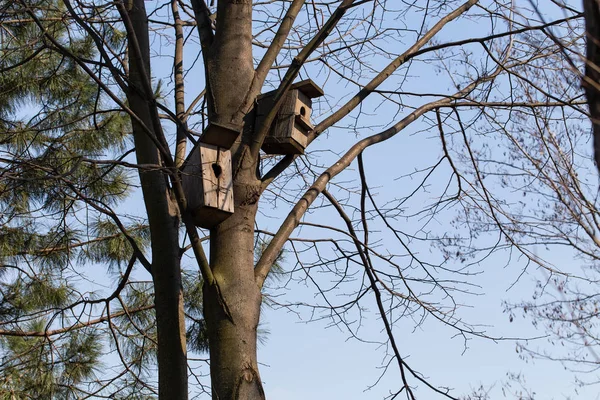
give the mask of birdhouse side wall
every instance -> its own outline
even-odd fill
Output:
[[[203,191],[202,174],[200,166],[200,151],[195,148],[190,155],[187,163],[182,173],[182,184],[187,203],[189,209],[193,210],[201,206],[203,201]]]

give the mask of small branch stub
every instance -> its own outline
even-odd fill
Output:
[[[265,153],[285,155],[290,154],[303,154],[308,142],[307,137],[309,133],[314,127],[311,122],[312,106],[312,99],[325,95],[323,90],[309,79],[292,85],[285,97],[266,138],[263,143],[261,148]],[[273,107],[275,91],[263,94],[257,98],[258,102],[255,126],[261,126],[263,120]]]
[[[212,228],[228,218],[234,211],[232,174],[231,163],[231,155],[229,150],[203,143],[198,143],[189,155],[189,159],[182,173],[182,183],[189,207],[193,216],[195,225],[204,228]]]

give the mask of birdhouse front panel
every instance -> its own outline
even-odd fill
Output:
[[[301,120],[305,125],[307,130],[310,130],[314,128],[311,122],[312,106],[312,100],[302,92],[298,90],[296,94],[297,94],[297,98],[294,105],[294,113],[297,119]]]
[[[196,225],[205,228],[212,228],[227,218],[234,212],[232,175],[230,151],[216,146],[200,143],[193,149],[182,175],[182,183],[188,204],[188,208],[192,213]]]

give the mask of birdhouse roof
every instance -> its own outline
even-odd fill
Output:
[[[295,83],[290,86],[289,90],[298,90],[311,99],[314,98],[320,97],[324,95],[324,91],[315,83],[311,79],[308,79]],[[267,97],[272,96],[277,92],[274,90],[269,92],[261,94],[257,98],[259,99]]]
[[[305,80],[301,81],[294,84],[290,87],[290,90],[296,89],[300,91],[310,98],[315,98],[320,97],[324,95],[324,91],[310,79]]]

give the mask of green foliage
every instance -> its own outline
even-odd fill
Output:
[[[27,315],[33,314],[38,311],[49,308],[59,308],[65,306],[71,299],[72,290],[66,285],[62,283],[56,283],[52,275],[48,273],[44,273],[29,277],[24,274],[19,274],[15,280],[11,282],[0,282],[0,288],[2,295],[0,299],[0,321],[5,323]]]
[[[76,59],[93,59],[97,56],[94,44],[89,35],[83,35],[65,17],[64,3],[54,0],[39,0],[27,3],[27,9],[17,2],[10,2],[0,8],[0,128],[1,181],[0,186],[0,255],[3,259],[30,256],[28,262],[41,261],[63,266],[73,258],[73,248],[89,241],[88,252],[82,254],[91,260],[120,262],[129,256],[122,248],[123,239],[115,225],[111,226],[106,218],[97,222],[91,232],[74,228],[81,211],[97,214],[90,204],[105,207],[119,202],[128,196],[132,184],[130,174],[119,165],[105,161],[107,157],[123,153],[130,143],[130,127],[128,115],[113,110],[112,102],[100,94],[97,84],[78,64]],[[123,34],[114,27],[107,31],[107,38],[115,47],[122,46]],[[37,22],[54,37],[61,49],[49,44]],[[142,246],[145,238],[142,225],[136,224],[131,228],[140,235],[137,239]],[[37,21],[33,21],[27,11],[35,11]],[[105,244],[98,244],[103,237],[111,237]],[[102,250],[108,250],[107,254],[100,256]],[[89,240],[90,233],[98,236]]]
[[[0,206],[5,215],[22,218],[40,207],[47,212],[64,211],[73,198],[86,197],[110,204],[127,197],[130,179],[125,170],[110,164],[99,164],[93,160],[124,149],[128,144],[129,126],[127,115],[110,110],[109,104],[99,93],[97,85],[77,64],[74,57],[68,57],[49,47],[43,38],[40,30],[27,14],[15,3],[8,5],[1,16],[12,22],[2,24],[3,34],[0,55],[0,128],[3,133],[0,143],[2,156],[7,160],[4,165]],[[95,55],[93,42],[88,36],[69,31],[70,26],[61,20],[62,6],[52,1],[40,1],[30,5],[44,25],[57,39],[67,52],[81,59],[92,59]],[[20,18],[27,22],[17,23]]]
[[[87,387],[99,365],[102,352],[102,344],[100,336],[92,329],[85,328],[52,335],[52,320],[45,317],[49,309],[59,309],[71,303],[74,298],[74,291],[64,283],[55,279],[49,273],[29,276],[21,272],[12,282],[0,281],[0,326],[18,334],[0,337],[0,353],[2,357],[2,374],[0,374],[0,399],[67,399],[78,398],[81,384]],[[40,334],[47,331],[48,335]]]
[[[106,390],[118,393],[114,398],[132,398],[129,391],[137,385],[128,375],[111,383],[96,375],[109,348],[107,341],[109,329],[101,325],[85,325],[99,314],[90,301],[91,293],[81,293],[78,286],[81,275],[72,272],[74,264],[101,263],[115,271],[130,260],[133,252],[124,231],[143,249],[149,240],[145,223],[124,219],[120,228],[107,213],[129,195],[133,184],[131,175],[117,160],[126,156],[131,145],[129,116],[115,109],[115,103],[98,89],[98,85],[78,64],[77,59],[89,61],[99,59],[93,41],[67,16],[64,2],[55,0],[35,0],[26,2],[3,2],[0,9],[0,399],[74,399],[88,396],[90,392]],[[146,365],[154,356],[153,310],[135,312],[137,306],[152,304],[149,287],[133,288],[130,284],[125,292],[123,308],[110,312],[128,311],[109,325],[120,335],[139,332],[138,328],[148,329],[148,336],[130,341],[120,336],[118,342],[124,345],[124,356],[133,360],[132,367]],[[124,35],[117,25],[103,27],[105,41],[118,52],[124,48]],[[102,75],[101,66],[91,63],[94,72]],[[56,42],[42,36],[45,30]],[[96,16],[108,11],[98,8]],[[142,390],[139,398],[152,392]]]
[[[183,273],[183,280],[184,296],[186,315],[190,322],[186,333],[187,337],[188,346],[191,350],[199,352],[208,352],[208,335],[202,307],[203,301],[203,281],[199,272],[194,273]]]
[[[133,252],[129,242],[119,229],[113,222],[106,219],[99,219],[93,224],[89,224],[96,239],[97,240],[90,241],[80,255],[80,262],[90,261],[105,264],[111,267],[119,266],[127,263],[132,256]],[[144,224],[136,223],[127,226],[126,231],[135,241],[140,248],[144,248],[148,243],[150,238],[148,226]]]
[[[154,308],[146,309],[154,303],[152,288],[152,284],[145,282],[138,282],[129,284],[123,297],[123,304],[127,304],[128,312],[115,319],[115,321],[120,327],[118,344],[120,353],[128,361],[129,367],[135,370],[139,377],[146,377],[152,372],[151,366],[155,365],[157,346],[156,324]],[[114,311],[117,313],[123,311],[123,308],[119,308]]]
[[[100,365],[99,361],[102,347],[99,337],[92,331],[77,331],[56,340],[43,337],[10,337],[2,339],[2,347],[4,351],[4,370],[0,380],[0,399],[73,399],[80,398],[78,386],[82,384],[86,385],[90,379],[94,378],[95,372]],[[43,330],[47,323],[43,320],[34,320],[27,326],[33,331]]]

